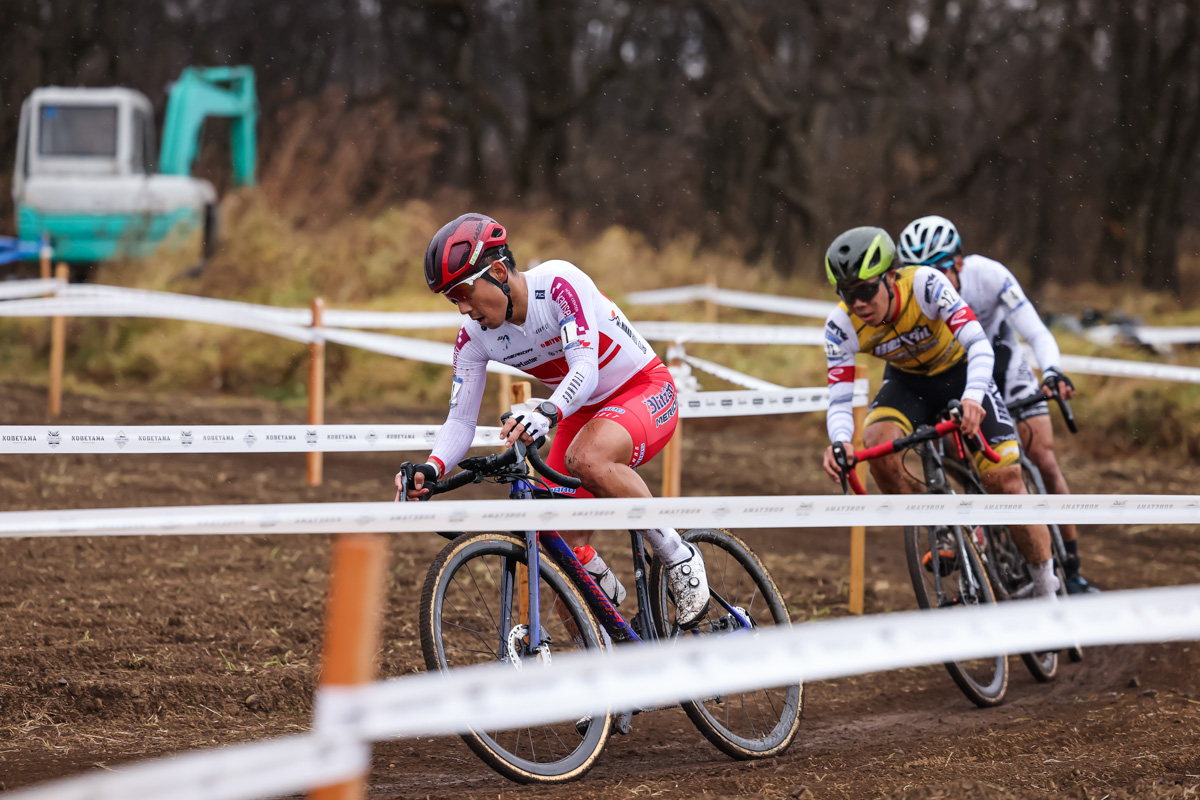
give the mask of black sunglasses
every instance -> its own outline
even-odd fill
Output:
[[[881,284],[885,276],[881,276],[873,281],[860,283],[848,288],[838,287],[836,292],[847,305],[852,305],[855,301],[870,302],[877,294]]]

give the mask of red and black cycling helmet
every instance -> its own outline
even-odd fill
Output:
[[[491,218],[481,214],[469,213],[458,217],[441,228],[432,239],[425,254],[424,265],[425,276],[430,290],[440,294],[480,270],[480,256],[491,249],[506,246],[506,229]]]

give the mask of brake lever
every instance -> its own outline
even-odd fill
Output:
[[[848,481],[848,472],[852,469],[849,464],[844,444],[840,442],[837,442],[832,445],[835,461],[839,468],[839,477],[843,491],[843,494],[848,495],[851,493]]]

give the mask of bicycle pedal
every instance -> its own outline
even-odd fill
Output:
[[[633,712],[629,711],[625,711],[617,714],[614,719],[614,729],[616,733],[623,735],[628,735],[630,731]]]

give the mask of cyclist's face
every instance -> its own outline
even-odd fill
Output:
[[[507,299],[501,290],[481,277],[477,277],[451,287],[444,295],[457,307],[459,313],[467,315],[488,329],[498,327],[504,322],[507,309]]]
[[[890,272],[873,281],[862,282],[839,290],[839,294],[848,305],[850,311],[868,325],[873,326],[880,324],[887,316],[890,294],[883,289],[891,274]]]

